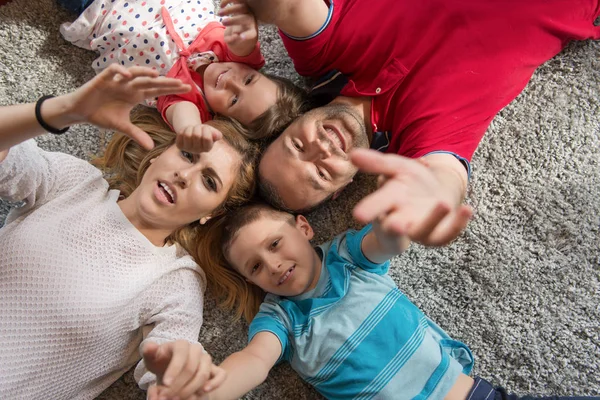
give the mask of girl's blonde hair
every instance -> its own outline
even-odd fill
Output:
[[[163,120],[156,110],[145,107],[139,107],[131,116],[132,123],[149,134],[156,146],[150,151],[144,149],[128,136],[120,133],[115,133],[109,142],[103,155],[91,162],[105,172],[110,188],[119,190],[123,198],[129,197],[141,181],[144,174],[150,165],[150,160],[157,157],[175,143],[176,135]],[[171,243],[176,242],[183,246],[193,256],[197,246],[197,241],[210,229],[210,225],[217,223],[221,216],[249,201],[254,194],[256,186],[256,165],[258,150],[256,146],[246,140],[232,123],[221,120],[215,120],[205,122],[220,131],[223,135],[223,139],[241,155],[241,162],[232,187],[229,191],[225,201],[212,213],[212,218],[203,226],[197,221],[179,229],[166,239]]]

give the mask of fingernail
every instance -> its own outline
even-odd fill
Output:
[[[172,382],[172,379],[170,377],[167,377],[163,378],[163,383],[165,386],[169,386]]]

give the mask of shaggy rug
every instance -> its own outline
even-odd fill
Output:
[[[475,207],[475,216],[465,233],[449,247],[434,249],[413,245],[407,253],[393,259],[390,273],[402,291],[452,336],[470,346],[476,358],[474,373],[517,392],[600,395],[600,167],[600,42],[572,43],[563,53],[539,69],[524,92],[494,120],[472,162],[473,172],[467,201]],[[94,76],[90,65],[95,56],[64,41],[58,32],[59,24],[74,18],[50,0],[15,0],[0,8],[0,105],[32,102],[45,93],[59,94],[72,90]],[[205,306],[205,322],[199,338],[217,362],[245,345],[247,326],[241,322],[232,322],[229,314],[220,310],[209,294]],[[309,216],[318,234],[316,240],[324,240],[354,224],[350,212],[354,203],[373,188],[373,178],[362,176],[355,180],[342,197]],[[247,398],[274,399],[306,399],[319,398],[315,391],[301,381],[286,364],[274,369],[265,383],[249,394]],[[86,158],[100,150],[103,143],[97,129],[89,126],[74,127],[64,138],[47,135],[37,139],[42,147]],[[275,31],[271,28],[261,28],[261,40],[269,72],[298,79]],[[104,399],[143,399],[145,395],[137,386],[129,372],[99,396]],[[0,204],[0,224],[10,205]]]

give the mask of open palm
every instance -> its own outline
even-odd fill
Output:
[[[152,139],[145,132],[133,125],[130,121],[130,113],[133,107],[145,99],[170,94],[185,93],[191,89],[189,85],[184,84],[178,79],[159,77],[157,71],[144,67],[135,67],[127,68],[113,64],[98,75],[71,94],[72,113],[77,123],[86,122],[105,128],[119,131],[129,136],[145,148],[149,149],[153,147]]]

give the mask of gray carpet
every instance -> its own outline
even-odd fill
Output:
[[[394,259],[391,273],[398,285],[410,298],[454,337],[468,344],[477,358],[474,373],[518,392],[600,395],[600,238],[599,234],[600,196],[600,43],[575,43],[539,70],[523,94],[495,119],[473,160],[473,173],[468,200],[475,208],[475,217],[462,237],[446,249],[429,249],[413,246],[408,253]],[[43,94],[67,92],[92,77],[91,62],[95,55],[64,42],[58,32],[59,24],[72,18],[49,0],[15,0],[0,10],[0,104],[31,102]],[[228,314],[217,309],[213,300],[207,299],[205,321],[200,340],[217,361],[244,345],[246,326],[242,323],[232,323]],[[372,179],[361,177],[346,192],[345,196],[310,216],[321,240],[352,225],[350,208],[372,185]],[[246,398],[275,399],[301,399],[318,398],[317,394],[300,380],[287,366],[274,368],[266,383]],[[86,158],[103,145],[96,128],[77,127],[64,137],[43,136],[38,140],[44,148],[63,151]],[[268,71],[293,77],[293,69],[273,29],[261,29],[261,35]],[[102,394],[103,399],[144,399],[129,373]],[[0,203],[0,222],[4,217],[9,205]]]

